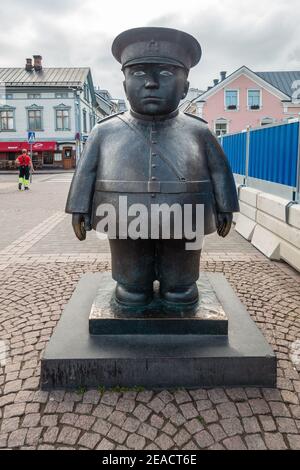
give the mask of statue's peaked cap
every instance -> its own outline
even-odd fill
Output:
[[[118,35],[113,42],[112,47],[112,53],[116,60],[122,64],[122,68],[131,65],[142,63],[166,63],[183,67],[188,70],[199,62],[202,54],[200,44],[194,37],[187,33],[175,29],[158,27],[141,27],[127,30]]]

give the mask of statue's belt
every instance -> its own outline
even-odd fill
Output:
[[[186,181],[182,182],[176,181],[129,181],[107,180],[97,180],[95,187],[96,191],[123,193],[195,193],[212,193],[212,185],[209,180],[195,181]]]

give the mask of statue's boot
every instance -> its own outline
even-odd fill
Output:
[[[152,299],[153,295],[153,290],[147,290],[137,289],[132,286],[127,286],[123,284],[117,283],[115,294],[116,301],[121,304],[125,306],[131,307],[138,306],[144,306],[150,303]]]
[[[187,305],[185,306],[196,304],[199,298],[198,288],[197,287],[196,282],[195,282],[187,286],[181,286],[169,288],[161,286],[160,293],[162,300],[167,304],[174,305]]]

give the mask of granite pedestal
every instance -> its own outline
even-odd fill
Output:
[[[111,335],[128,334],[150,334],[171,335],[200,334],[227,335],[228,331],[228,319],[211,283],[205,272],[198,281],[199,301],[196,305],[188,306],[183,309],[180,305],[174,307],[166,304],[161,301],[159,294],[159,282],[154,282],[154,296],[152,302],[148,305],[144,307],[137,307],[131,308],[122,306],[114,300],[115,283],[111,278],[103,277],[102,282],[92,306],[89,318],[89,330],[91,334]]]
[[[141,386],[154,389],[175,387],[248,386],[274,387],[276,383],[276,359],[274,353],[222,274],[202,273],[199,281],[200,299],[197,314],[191,313],[187,320],[183,319],[179,309],[174,315],[170,310],[164,319],[155,307],[146,312],[151,322],[147,325],[140,312],[136,318],[131,320],[121,312],[117,313],[110,301],[110,294],[114,284],[110,273],[84,274],[67,305],[47,347],[41,364],[41,388],[45,390],[57,388],[74,389],[81,387],[92,388],[122,386],[126,387]],[[201,307],[201,288],[213,289],[215,299],[210,306]],[[190,326],[181,328],[186,320]],[[111,329],[114,323],[118,332]],[[220,322],[215,324],[209,324],[213,321]]]

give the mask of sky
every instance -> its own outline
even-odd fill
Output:
[[[153,0],[149,1],[135,0],[0,0],[0,67],[24,67],[26,58],[36,54],[42,55],[44,67],[72,67],[87,66],[91,68],[94,84],[108,90],[116,98],[124,98],[122,83],[123,77],[119,64],[111,55],[111,45],[114,38],[121,32],[129,28],[145,26],[158,26],[176,28],[187,32],[197,38],[201,45],[203,54],[200,63],[191,70],[189,79],[191,87],[206,90],[224,69],[229,74],[244,64],[254,71],[300,70],[300,0]]]

